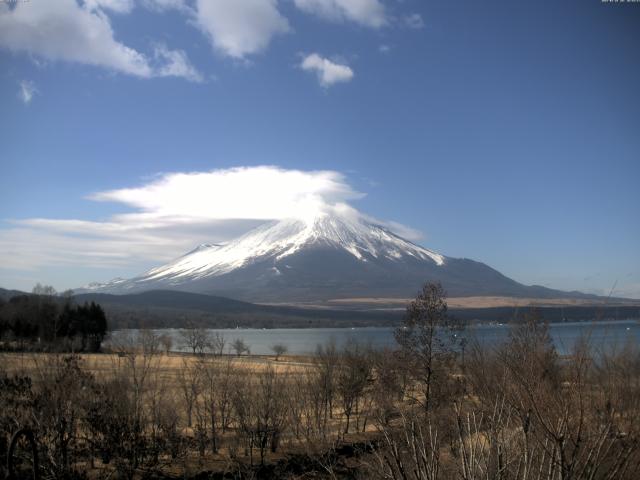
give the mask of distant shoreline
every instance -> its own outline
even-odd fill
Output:
[[[490,296],[471,296],[467,297],[447,297],[447,303],[450,309],[469,309],[512,307],[573,307],[577,306],[584,307],[640,307],[640,300],[619,298],[603,298],[599,299],[583,298],[544,298],[522,297]],[[377,310],[388,309],[403,309],[414,299],[410,298],[397,298],[372,297],[368,298],[348,298],[332,299],[320,302],[280,303],[259,303],[263,305],[326,309],[345,308],[373,309]]]

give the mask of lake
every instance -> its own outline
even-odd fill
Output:
[[[275,344],[283,344],[287,346],[289,354],[301,355],[314,353],[318,344],[325,344],[333,340],[339,347],[351,340],[378,348],[395,346],[394,327],[359,327],[351,328],[277,329],[209,329],[212,334],[221,333],[229,345],[234,339],[242,339],[250,348],[252,354],[263,355],[272,354],[271,346]],[[584,335],[590,335],[592,349],[609,349],[623,346],[627,342],[640,343],[640,322],[633,320],[594,322],[571,322],[550,324],[550,333],[559,354],[569,353],[577,340]],[[475,339],[484,345],[496,345],[508,338],[509,326],[498,324],[468,326],[462,335],[470,340]],[[166,329],[155,331],[173,336],[173,351],[186,351],[181,342],[180,329]],[[138,332],[134,330],[130,332],[134,335]]]

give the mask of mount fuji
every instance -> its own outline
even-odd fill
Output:
[[[81,289],[77,293],[95,292],[117,294],[127,294],[153,290],[173,290],[222,296],[259,303],[276,302],[310,302],[362,297],[407,298],[413,296],[425,281],[441,281],[449,296],[493,296],[551,298],[586,296],[577,292],[568,293],[537,286],[525,286],[503,275],[491,267],[473,260],[447,257],[404,239],[384,226],[368,220],[359,215],[346,215],[334,213],[319,213],[308,219],[289,219],[267,223],[224,245],[204,244],[171,262],[128,280],[118,278],[104,284],[93,283]]]

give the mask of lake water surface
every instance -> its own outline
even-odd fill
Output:
[[[339,347],[351,340],[378,348],[395,346],[394,327],[366,327],[362,328],[267,329],[210,329],[211,334],[219,333],[223,335],[228,345],[235,339],[242,339],[250,348],[251,353],[261,355],[272,354],[271,346],[278,343],[286,345],[290,354],[311,354],[315,352],[317,345],[335,341]],[[589,335],[591,348],[603,350],[622,347],[627,341],[640,345],[640,322],[633,320],[594,322],[574,322],[550,324],[550,333],[560,355],[569,353],[576,341],[584,335]],[[475,339],[483,345],[497,345],[508,338],[509,325],[477,325],[468,327],[462,335],[469,340]],[[186,351],[183,345],[179,329],[166,329],[156,331],[173,336],[173,351]]]

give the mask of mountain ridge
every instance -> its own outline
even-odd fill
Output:
[[[95,292],[125,294],[162,289],[216,295],[256,303],[322,301],[338,298],[369,297],[411,297],[422,284],[428,281],[440,281],[450,296],[492,296],[554,298],[597,298],[580,292],[565,292],[538,286],[527,286],[513,280],[487,265],[470,259],[447,257],[403,238],[381,225],[357,215],[321,213],[307,219],[288,219],[266,223],[223,245],[202,244],[187,254],[130,280],[118,280],[103,284],[92,285],[77,291],[81,293]]]

